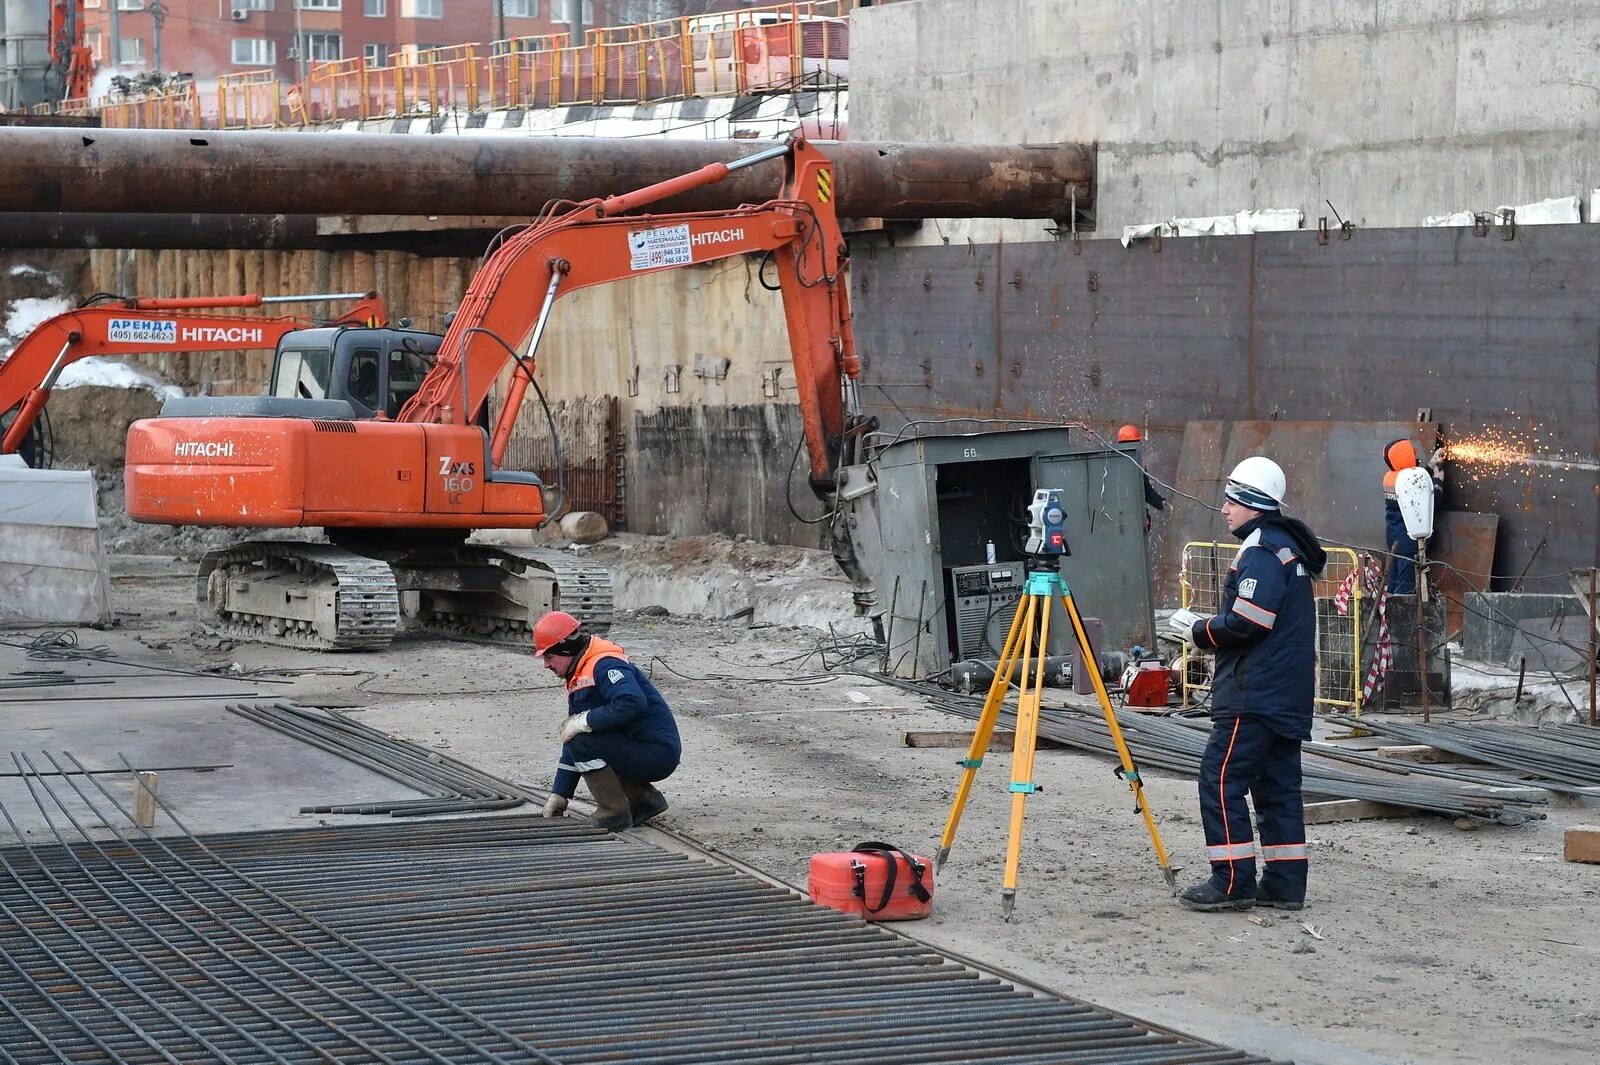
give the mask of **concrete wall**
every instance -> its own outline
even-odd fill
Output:
[[[853,15],[851,136],[859,140],[1099,141],[1098,232],[1113,235],[1124,225],[1269,207],[1301,208],[1312,226],[1330,199],[1343,217],[1364,226],[1419,226],[1427,215],[1465,208],[1481,210],[1583,192],[1600,184],[1599,4],[1582,0],[1066,0],[923,0],[860,9]],[[994,224],[940,224],[924,239],[993,239]],[[1040,225],[1007,224],[1006,239],[1043,237]]]

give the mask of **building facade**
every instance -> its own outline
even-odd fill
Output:
[[[86,0],[86,40],[101,71],[150,70],[191,74],[198,79],[267,70],[288,81],[298,80],[313,63],[363,57],[371,64],[387,64],[408,53],[465,43],[570,32],[580,17],[584,28],[622,20],[604,0],[583,0],[580,14],[577,0]]]

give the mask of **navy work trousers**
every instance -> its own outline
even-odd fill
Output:
[[[616,730],[594,733],[579,733],[563,746],[561,763],[581,774],[609,766],[620,776],[643,782],[655,782],[667,778],[678,766],[678,753],[669,745],[639,742]]]
[[[1236,898],[1254,897],[1257,891],[1256,846],[1246,794],[1253,800],[1260,837],[1259,852],[1265,864],[1260,886],[1278,899],[1303,902],[1306,890],[1307,866],[1302,789],[1300,740],[1279,735],[1257,718],[1241,716],[1216,719],[1201,763],[1199,794],[1205,839],[1212,871],[1211,884],[1219,891]]]

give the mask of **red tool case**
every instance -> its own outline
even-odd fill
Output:
[[[913,920],[926,917],[931,913],[934,889],[933,863],[927,858],[910,854],[889,844],[874,841],[861,843],[853,851],[817,853],[811,859],[808,881],[808,890],[813,902],[873,921]]]

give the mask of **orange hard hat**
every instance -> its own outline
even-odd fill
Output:
[[[1122,426],[1119,430],[1117,436],[1118,443],[1129,442],[1139,442],[1142,438],[1142,434],[1138,426],[1130,423]]]
[[[1391,471],[1398,471],[1420,465],[1416,447],[1410,439],[1402,439],[1391,442],[1384,449],[1384,457],[1386,464]]]
[[[550,611],[543,615],[533,627],[533,653],[540,657],[546,655],[553,647],[577,633],[580,627],[580,623],[577,618],[563,611]]]

